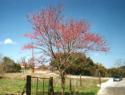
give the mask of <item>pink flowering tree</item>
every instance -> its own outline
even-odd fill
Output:
[[[26,37],[30,38],[34,41],[34,45],[30,44],[25,45],[24,48],[25,49],[30,49],[34,48],[40,50],[42,55],[43,54],[51,57],[51,60],[55,59],[60,58],[59,60],[57,69],[58,69],[61,78],[62,94],[63,95],[64,95],[65,83],[65,71],[69,64],[71,63],[68,63],[68,58],[69,58],[71,53],[76,52],[96,51],[99,51],[106,52],[108,49],[104,40],[98,35],[90,32],[89,30],[89,26],[87,22],[83,20],[65,20],[63,15],[62,17],[62,8],[60,7],[49,7],[29,16],[29,20],[31,21],[33,28],[33,32],[31,33],[25,34]],[[65,55],[63,58],[59,57],[59,53]],[[58,57],[57,55],[58,52]]]

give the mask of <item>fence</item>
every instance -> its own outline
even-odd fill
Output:
[[[32,77],[28,75],[26,81],[26,95],[54,95],[53,92],[54,94],[53,87],[53,78],[52,77],[48,78],[33,77]]]
[[[48,78],[35,77],[27,76],[26,89],[26,95],[61,95],[61,83],[60,78],[55,78],[53,79],[52,77]],[[66,78],[65,81],[65,95],[84,95],[82,94],[78,94],[81,93],[85,88],[86,90],[87,85],[92,85],[94,84],[90,84],[94,82],[91,79],[91,83],[88,83],[88,80],[90,79],[84,80],[81,76],[78,78]],[[98,84],[98,81],[97,82]]]

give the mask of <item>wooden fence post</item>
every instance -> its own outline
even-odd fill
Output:
[[[81,73],[80,76],[80,87],[82,87],[82,82]]]
[[[72,95],[73,94],[72,87],[71,77],[69,81],[69,86],[70,94]]]
[[[26,84],[26,95],[31,95],[31,76],[29,75],[27,75]]]
[[[48,95],[54,95],[53,82],[53,77],[50,77],[49,80],[48,91]]]
[[[42,84],[43,88],[43,95],[44,95],[44,78],[43,81],[43,86]]]
[[[37,80],[36,85],[36,95],[38,94],[38,76],[37,78],[36,82]]]
[[[99,79],[100,89],[101,87],[101,73],[99,71]]]

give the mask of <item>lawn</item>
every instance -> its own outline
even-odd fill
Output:
[[[73,95],[73,94],[70,93],[74,93],[74,95],[92,95],[96,95],[97,91],[98,93],[99,88],[97,86],[98,82],[99,84],[98,78],[83,78],[81,82],[81,86],[80,83],[80,79],[76,78],[71,78],[73,79],[67,78],[66,79],[66,88],[65,86],[66,95]],[[15,77],[14,75],[14,78],[7,77],[3,78],[0,79],[0,95],[10,94],[11,93],[15,93],[22,92],[25,86],[26,81],[25,80],[24,78],[19,78],[19,76],[17,76]],[[41,81],[39,78],[38,85],[38,89],[36,89],[37,85],[36,87],[36,80],[32,79],[32,95],[36,95],[37,92],[35,91],[38,91],[38,93],[41,92],[43,92],[43,89],[45,93],[46,92],[48,91],[48,80],[44,80],[44,84],[43,82],[42,78]],[[54,91],[57,93],[61,92],[60,79],[58,78],[54,78]],[[43,86],[43,84],[44,85],[44,89]],[[105,81],[107,80],[102,80]],[[71,80],[71,84],[70,82]]]
[[[0,79],[0,95],[3,95],[13,93],[17,93],[22,91],[24,87],[25,83],[25,81],[20,79],[8,79],[4,78],[6,79]]]

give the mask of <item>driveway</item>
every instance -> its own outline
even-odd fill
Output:
[[[121,80],[123,81],[113,82],[113,80],[111,77],[109,80],[101,85],[101,89],[99,91],[97,95],[125,95],[125,79]]]

